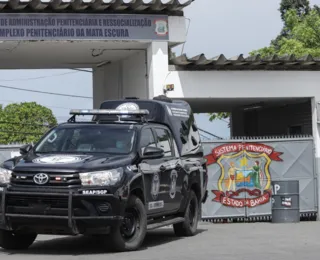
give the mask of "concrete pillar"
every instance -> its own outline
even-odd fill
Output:
[[[143,99],[148,99],[148,88],[147,55],[147,50],[140,50],[136,51],[122,61],[122,88],[121,97],[137,97]]]
[[[149,45],[147,52],[147,56],[148,86],[148,96],[151,100],[154,96],[162,95],[165,82],[169,74],[168,46],[168,42],[154,42]]]
[[[163,94],[163,90],[166,79],[169,75],[168,52],[168,42],[154,42],[149,44],[146,50],[133,50],[132,53],[125,58],[121,60],[104,65],[93,69],[93,107],[98,108],[102,101],[110,99],[117,99],[130,96],[131,97],[137,97],[143,99],[153,98],[155,96]]]
[[[320,202],[320,194],[319,190],[320,184],[320,175],[319,177],[320,171],[320,139],[319,135],[320,131],[320,125],[318,122],[319,118],[318,113],[320,116],[319,105],[316,103],[320,101],[317,101],[315,97],[311,98],[312,119],[313,136],[314,140],[314,149],[315,149],[314,153],[316,158],[315,157],[315,161],[314,168],[316,173],[315,176],[316,176],[315,181],[315,187],[317,191],[317,202],[318,212],[317,219],[319,222],[320,218],[319,214]]]
[[[99,108],[101,103],[105,100],[110,99],[117,99],[121,97],[122,81],[122,66],[121,61],[118,61],[93,69],[93,108]]]
[[[93,69],[93,107],[97,109],[104,100],[117,99],[128,97],[137,97],[143,99],[148,98],[148,81],[147,76],[148,72],[147,65],[147,50],[133,50],[128,56],[120,60]]]

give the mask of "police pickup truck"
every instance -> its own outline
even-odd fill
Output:
[[[180,100],[172,100],[162,95],[150,100],[128,98],[103,102],[99,109],[84,110],[78,109],[71,110],[68,122],[60,124],[49,131],[34,145],[24,145],[20,150],[21,156],[10,159],[0,165],[0,246],[4,249],[26,249],[32,245],[38,234],[77,235],[93,235],[108,250],[125,251],[137,250],[142,245],[147,231],[172,224],[176,236],[192,236],[196,234],[198,221],[201,216],[201,204],[205,202],[207,197],[207,169],[199,134],[192,111],[188,103]],[[91,119],[79,121],[78,116],[89,115]]]

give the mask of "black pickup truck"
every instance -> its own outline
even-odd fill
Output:
[[[199,134],[189,103],[160,96],[150,100],[142,100],[135,98],[105,101],[101,105],[99,109],[75,109],[70,111],[71,116],[68,122],[60,124],[49,131],[34,145],[24,145],[20,150],[21,156],[10,159],[0,165],[0,246],[5,249],[26,249],[32,245],[38,234],[77,235],[92,235],[98,238],[106,248],[118,251],[137,250],[143,242],[147,231],[172,224],[177,236],[192,236],[196,234],[198,222],[201,215],[201,204],[205,202],[207,197],[207,169]],[[92,116],[86,121],[78,121],[78,117],[85,115]]]

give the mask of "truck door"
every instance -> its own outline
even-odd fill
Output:
[[[182,194],[183,185],[185,174],[181,166],[181,162],[179,156],[176,149],[174,149],[174,141],[173,137],[171,133],[167,128],[159,126],[153,127],[155,134],[157,147],[163,149],[165,153],[163,162],[160,166],[159,170],[161,171],[162,182],[165,188],[164,190],[165,200],[165,211],[168,213],[172,212],[173,213],[179,210],[182,200]]]
[[[143,175],[144,183],[144,189],[146,201],[145,206],[146,204],[147,215],[156,215],[165,211],[166,190],[164,181],[165,181],[163,173],[160,169],[164,162],[163,158],[159,159],[145,159],[141,162],[139,166],[140,170]],[[140,154],[143,154],[144,149],[149,146],[156,147],[156,143],[155,138],[153,132],[150,127],[146,127],[141,130],[140,137],[139,146]]]

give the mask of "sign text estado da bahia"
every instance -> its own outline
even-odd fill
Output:
[[[168,24],[168,17],[163,15],[118,15],[108,14],[104,15],[86,14],[0,14],[0,40],[82,40],[80,39],[89,40],[106,40],[110,39],[115,40],[168,40],[168,35],[169,31]]]

